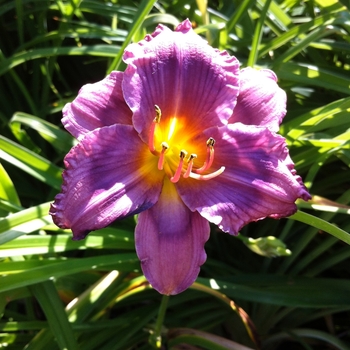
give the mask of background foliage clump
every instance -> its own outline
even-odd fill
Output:
[[[350,10],[348,1],[332,0],[196,0],[129,1],[125,0],[0,0],[0,344],[0,348],[36,350],[43,349],[149,349],[153,347],[168,349],[350,349],[350,246],[350,98]],[[236,56],[243,66],[274,69],[288,97],[288,112],[279,132],[286,137],[296,168],[313,196],[312,202],[298,204],[299,212],[288,219],[263,221],[246,226],[237,237],[231,237],[214,229],[206,248],[209,257],[192,289],[169,299],[164,322],[160,325],[158,315],[162,297],[150,287],[142,275],[134,249],[133,232],[135,223],[133,218],[114,223],[111,227],[91,234],[83,241],[71,241],[71,232],[57,229],[48,215],[49,206],[61,185],[62,159],[76,141],[62,128],[60,121],[63,106],[74,98],[82,85],[100,80],[112,70],[126,68],[120,57],[128,43],[140,40],[160,22],[172,28],[188,17],[197,32],[205,37],[211,45]]]

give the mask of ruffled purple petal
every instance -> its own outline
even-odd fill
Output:
[[[123,72],[113,72],[101,81],[93,84],[84,85],[80,90],[78,95],[72,103],[66,104],[63,110],[63,117],[62,122],[65,128],[75,137],[79,140],[83,138],[85,134],[97,128],[117,124],[127,124],[131,125],[131,121],[132,113],[124,99],[121,86],[123,78]]]
[[[149,173],[153,168],[144,160],[147,154],[144,150],[144,144],[137,135],[132,126],[122,125],[115,125],[91,131],[83,138],[78,145],[71,149],[65,159],[66,169],[63,174],[62,192],[56,196],[50,212],[56,225],[62,228],[72,228],[74,240],[82,239],[91,231],[104,228],[115,220],[140,212],[149,208],[157,202],[162,186],[162,172]]]
[[[204,250],[204,245],[209,237],[210,230],[208,221],[203,218],[196,212],[191,212],[184,204],[179,197],[173,184],[166,180],[158,202],[150,209],[141,213],[138,218],[138,222],[135,233],[136,249],[144,274],[154,289],[163,294],[168,295],[177,294],[183,291],[193,284],[199,274],[200,266],[206,261],[206,254]]]
[[[128,46],[123,57],[128,66],[124,74],[123,87],[125,99],[133,112],[133,122],[136,130],[141,134],[141,138],[147,143],[149,128],[155,116],[154,105],[158,105],[162,112],[162,123],[166,124],[169,119],[173,117],[182,118],[186,132],[190,133],[217,125],[225,125],[232,114],[238,92],[238,86],[239,64],[236,58],[212,48],[199,36],[192,30],[190,21],[186,20],[178,26],[174,32],[160,24],[152,35],[147,35],[143,41]]]
[[[214,128],[208,131],[208,136],[214,137],[217,141],[215,145],[215,158],[212,169],[215,170],[225,165],[225,171],[219,176],[207,181],[201,181],[190,179],[181,179],[177,185],[178,191],[185,204],[192,210],[197,210],[200,214],[211,222],[216,224],[224,231],[233,234],[237,234],[241,227],[252,221],[256,221],[268,217],[279,218],[291,215],[297,210],[295,203],[296,199],[300,198],[307,200],[311,198],[302,182],[301,178],[296,174],[286,146],[284,138],[271,132],[268,128],[248,126],[239,123],[219,128]]]
[[[277,84],[277,78],[274,72],[266,69],[260,70],[249,68],[245,68],[240,71],[240,89],[236,107],[229,122],[230,123],[240,122],[247,125],[265,126],[276,132],[279,130],[279,126],[286,113],[286,94]]]

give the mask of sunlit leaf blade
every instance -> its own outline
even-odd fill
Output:
[[[41,136],[43,138],[59,151],[66,153],[73,147],[76,142],[69,133],[64,131],[57,126],[42,119],[22,112],[16,112],[10,121],[10,126],[13,132],[16,136],[19,141],[22,141],[23,137],[30,138],[23,127],[28,127],[32,129],[37,131]],[[32,140],[30,144],[33,144]],[[23,142],[21,143],[26,146]]]
[[[65,261],[57,261],[54,263],[47,266],[32,268],[29,277],[25,270],[17,273],[16,274],[6,275],[6,264],[4,263],[0,268],[2,274],[0,277],[0,292],[12,289],[30,285],[48,280],[53,276],[57,278],[78,273],[84,271],[91,270],[108,269],[133,270],[138,269],[139,263],[135,254],[129,253],[122,253],[124,254],[104,255],[90,258],[76,259],[69,259]]]
[[[293,215],[289,217],[291,219],[300,221],[305,223],[318,229],[326,232],[336,237],[344,242],[348,244],[350,244],[350,234],[347,232],[339,228],[332,224],[317,217],[306,213],[304,212],[299,211]]]
[[[0,136],[0,158],[14,165],[20,169],[24,171],[43,182],[48,184],[52,186],[57,189],[59,189],[62,181],[61,176],[62,170],[57,166],[51,162],[37,154],[25,148],[2,136]]]
[[[248,58],[247,65],[253,67],[256,63],[256,62],[258,55],[258,48],[260,44],[262,38],[263,32],[264,22],[272,0],[265,0],[264,4],[255,28],[255,32],[253,37],[252,44],[250,51],[250,54]]]
[[[13,183],[2,164],[0,162],[0,198],[3,199],[7,200],[13,204],[19,206],[21,205],[16,189]]]
[[[134,249],[134,243],[132,235],[130,235],[130,231],[126,231],[115,229],[107,228],[95,233],[91,233],[86,239],[78,241],[72,241],[72,233],[68,234],[32,236],[27,236],[19,237],[13,241],[8,241],[7,243],[0,245],[0,257],[13,256],[44,254],[64,252],[72,250],[99,249]],[[48,229],[44,221],[42,226],[37,228]],[[2,236],[4,233],[0,235],[0,243]]]
[[[114,59],[107,71],[107,73],[109,73],[114,70],[118,69],[121,63],[124,50],[126,47],[131,41],[133,36],[139,28],[144,20],[145,18],[151,10],[156,2],[155,0],[147,1],[149,0],[142,0],[139,6],[139,7],[132,24],[129,29],[129,32],[126,38],[117,55],[115,55]]]
[[[329,89],[347,94],[350,94],[349,83],[350,73],[348,78],[343,76],[348,74],[342,71],[334,72],[330,70],[321,68],[310,64],[289,62],[285,62],[275,67],[275,71],[278,75],[280,79],[285,79],[285,80],[297,83],[308,86],[316,86]]]
[[[6,217],[0,219],[0,234],[19,225],[30,221],[34,219],[42,218],[48,215],[49,208],[51,203],[43,203],[43,204],[23,210],[20,212],[12,214]],[[52,221],[47,222],[52,224]]]

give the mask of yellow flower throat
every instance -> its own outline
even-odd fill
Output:
[[[150,152],[158,158],[158,170],[165,172],[170,179],[171,182],[175,183],[179,181],[181,177],[186,178],[192,178],[198,180],[209,180],[223,173],[226,167],[222,167],[216,171],[209,173],[208,172],[212,165],[214,160],[214,147],[215,141],[211,136],[206,143],[206,159],[201,167],[196,167],[195,164],[197,157],[197,153],[188,153],[188,149],[196,149],[199,145],[194,145],[187,138],[179,119],[175,117],[171,118],[166,128],[160,127],[161,117],[161,111],[159,106],[155,105],[156,116],[151,125],[149,132],[149,140],[148,144]]]

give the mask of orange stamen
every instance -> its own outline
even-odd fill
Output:
[[[165,142],[162,142],[162,150],[159,155],[158,165],[158,169],[160,170],[164,170],[163,169],[165,158],[164,159],[165,152],[169,149],[169,145]]]
[[[183,166],[184,159],[187,154],[188,153],[184,150],[181,150],[180,153],[180,161],[177,169],[174,175],[170,179],[171,182],[175,183],[179,181],[181,174]]]
[[[176,183],[180,180],[181,175],[185,178],[192,178],[196,180],[202,180],[206,181],[215,178],[224,172],[225,168],[224,166],[217,170],[211,173],[203,174],[209,171],[214,161],[214,147],[215,141],[211,136],[207,141],[207,151],[205,160],[202,167],[193,170],[194,165],[194,161],[197,157],[197,155],[193,153],[187,158],[187,169],[183,172],[185,158],[187,157],[187,153],[185,150],[181,150],[179,156],[179,163],[173,176],[172,173],[172,168],[174,164],[174,150],[168,154],[169,146],[167,142],[161,142],[161,151],[157,151],[155,145],[157,141],[156,134],[159,138],[157,127],[159,127],[162,113],[160,108],[158,105],[154,105],[156,115],[151,124],[149,131],[149,135],[148,144],[150,152],[154,155],[158,157],[158,170],[164,170],[172,183]],[[172,139],[175,134],[177,118],[175,117],[170,120],[170,127],[167,140],[172,142],[177,141]]]
[[[194,170],[195,173],[200,174],[201,174],[207,170],[212,166],[214,159],[214,147],[215,141],[211,136],[207,141],[207,156],[205,161],[202,167]]]
[[[194,159],[198,157],[197,156],[196,154],[191,154],[188,161],[188,165],[186,171],[183,176],[184,178],[188,178],[190,175],[192,171]]]

